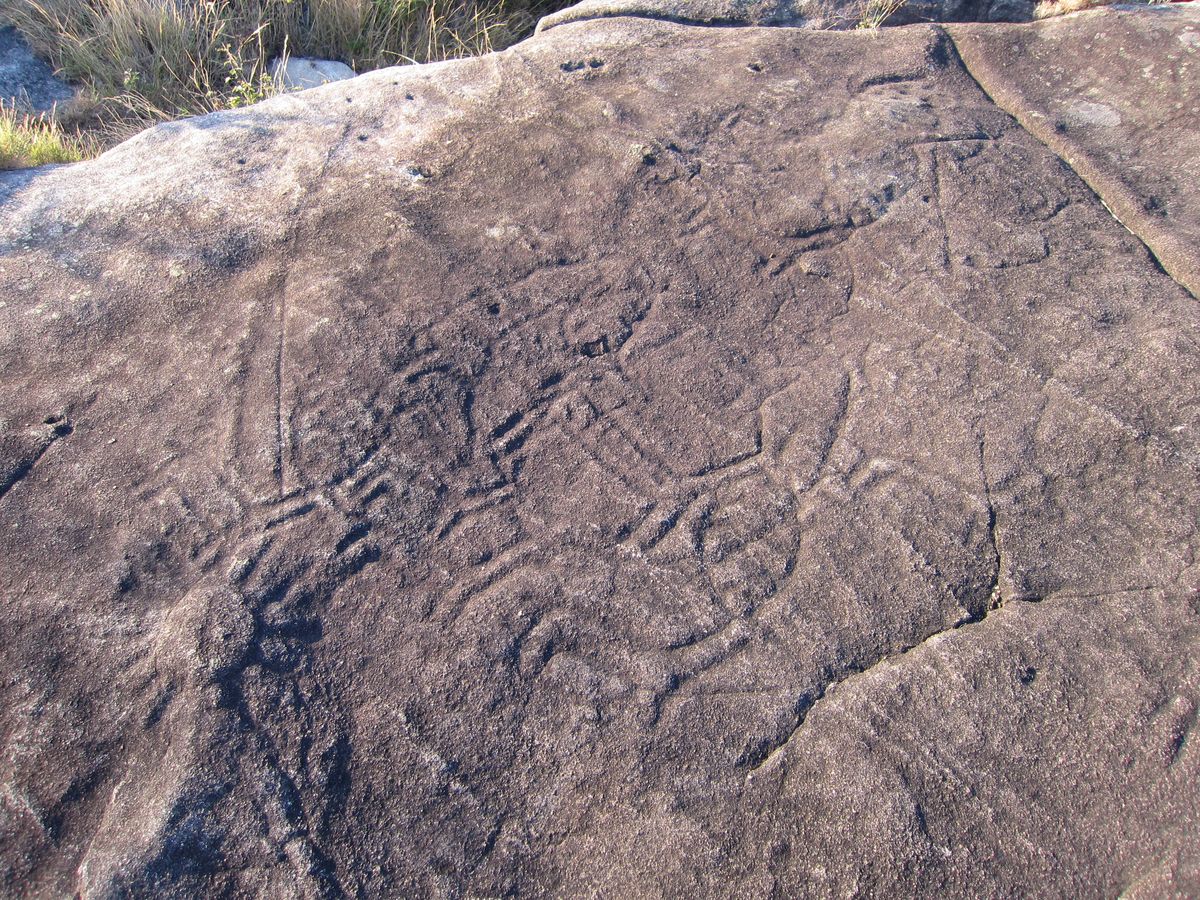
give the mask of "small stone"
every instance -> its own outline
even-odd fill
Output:
[[[318,87],[328,83],[353,78],[356,74],[350,66],[338,61],[307,58],[292,57],[285,59],[276,59],[269,66],[268,71],[272,78],[286,91],[297,91]]]

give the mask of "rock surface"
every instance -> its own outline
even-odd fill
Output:
[[[539,20],[536,31],[540,33],[556,26],[572,22],[614,17],[633,17],[676,22],[682,24],[748,26],[803,26],[822,14],[815,0],[583,0],[575,4],[549,14]]]
[[[318,87],[331,82],[349,79],[355,77],[355,72],[351,67],[340,61],[293,57],[283,60],[276,60],[269,66],[269,73],[285,91],[303,90]]]
[[[841,30],[855,28],[868,10],[871,0],[584,0],[543,17],[536,28],[538,33],[565,23],[615,17],[632,17],[708,26],[781,26]],[[928,22],[1025,22],[1033,19],[1036,5],[1035,0],[907,0],[883,18],[888,26]]]
[[[5,106],[35,112],[49,111],[57,104],[65,103],[74,97],[74,90],[54,76],[53,71],[33,54],[19,32],[12,26],[0,27],[0,102]]]
[[[1199,124],[1166,73],[1200,17],[1184,7],[1168,15],[1104,11],[997,33],[923,26],[844,35],[783,28],[702,28],[630,17],[567,23],[493,57],[375,73],[239,111],[161,126],[91,162],[0,178],[0,590],[5,638],[0,647],[0,891],[38,896],[891,896],[1185,896],[1200,891],[1200,569],[1197,562],[1200,306],[1161,266],[1187,272],[1194,181],[1131,158],[1105,182],[1080,174],[1019,123],[1046,116],[1099,172],[1122,142],[1188,147]],[[1134,196],[1151,184],[1177,249],[1104,208],[1112,184]],[[1087,51],[1107,80],[1085,85],[1052,63]]]
[[[956,26],[955,36],[964,59],[997,102],[1064,159],[1094,188],[1120,219],[1147,243],[1163,266],[1197,297],[1200,292],[1200,155],[1200,16],[1180,14],[1181,6],[1156,6],[1116,10],[1086,35],[1080,35],[1081,23],[1069,18],[1047,22],[1039,28]],[[1104,63],[1113,53],[1131,61],[1122,67]]]

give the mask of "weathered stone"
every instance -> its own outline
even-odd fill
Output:
[[[1004,44],[929,25],[850,35],[781,28],[704,28],[625,17],[563,24],[500,55],[366,75],[234,112],[161,126],[88,163],[0,177],[0,596],[2,600],[0,885],[29,895],[812,896],[1159,896],[1200,891],[1200,678],[1197,544],[1200,306],[1105,208],[1103,194],[988,98],[1002,93],[977,62]],[[1132,17],[1106,11],[1002,33],[1094,55],[1113,75],[1095,95],[1065,76],[1054,102],[1106,104],[1134,141],[1150,126],[1166,142],[1198,124],[1165,80],[1135,78],[1144,66],[1165,66],[1198,14]],[[1136,58],[1097,33],[1159,34]],[[1134,91],[1146,117],[1125,114]]]
[[[565,23],[615,17],[632,17],[689,24],[739,26],[781,26],[839,30],[857,27],[869,10],[869,0],[584,0],[543,17],[536,28],[538,33]],[[883,23],[890,26],[934,22],[1024,22],[1034,19],[1035,0],[907,0],[884,18]]]
[[[819,0],[585,0],[552,13],[538,21],[537,33],[565,23],[613,17],[637,17],[685,24],[755,26],[803,26],[814,20],[822,20],[826,11]]]
[[[1200,127],[1200,5],[1189,4],[1113,8],[1100,18],[1060,19],[1034,29],[955,26],[954,34],[967,64],[994,99],[1038,138],[1061,156],[1153,251],[1162,265],[1197,297],[1200,292]],[[1114,55],[1130,61],[1119,67],[1110,63]]]
[[[338,61],[292,57],[285,60],[274,60],[268,70],[271,77],[276,80],[281,88],[290,91],[314,88],[332,82],[353,78],[356,74],[350,66]]]
[[[5,106],[35,112],[49,111],[57,104],[65,103],[74,97],[74,90],[55,77],[53,71],[33,54],[17,30],[11,26],[0,27],[0,102]]]

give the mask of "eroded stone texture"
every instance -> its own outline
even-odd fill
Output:
[[[956,26],[955,38],[967,63],[988,92],[1035,135],[1059,153],[1099,193],[1119,217],[1151,246],[1166,270],[1200,298],[1200,126],[1200,5],[1192,3],[1141,8],[1123,7],[1046,23],[1039,28]]]
[[[494,57],[371,74],[241,111],[158,127],[90,163],[5,178],[0,326],[0,577],[6,634],[0,653],[3,885],[35,894],[790,896],[886,893],[1103,895],[1197,890],[1197,406],[1197,306],[1067,165],[988,99],[933,25],[862,35],[765,28],[703,28],[624,18],[564,24]]]
[[[822,8],[812,0],[584,0],[542,17],[537,26],[538,33],[562,24],[593,19],[628,16],[697,25],[770,26],[802,27],[812,20],[822,18]]]
[[[864,21],[891,26],[935,22],[1027,22],[1035,18],[1035,0],[907,0],[891,9],[862,0],[583,0],[544,16],[537,24],[538,33],[566,23],[613,17],[632,17],[708,26],[779,26],[842,30],[858,28]]]

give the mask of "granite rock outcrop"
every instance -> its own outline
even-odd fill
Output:
[[[1110,9],[1032,25],[917,25],[871,33],[829,33],[786,27],[700,27],[630,15],[566,22],[490,57],[375,72],[232,112],[159,126],[90,162],[0,176],[0,893],[36,896],[1107,896],[1156,897],[1200,891],[1200,541],[1200,308],[1197,304],[1197,9],[1184,3],[1161,11]]]

